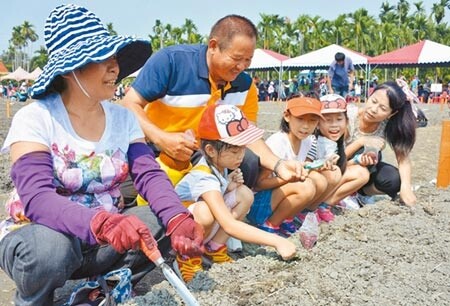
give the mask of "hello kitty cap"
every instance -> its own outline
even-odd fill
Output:
[[[345,98],[340,95],[336,94],[328,94],[321,97],[320,100],[322,104],[321,112],[322,114],[346,112],[347,110],[347,104]]]
[[[262,137],[265,131],[250,123],[240,109],[233,105],[227,105],[217,104],[215,105],[209,105],[203,113],[198,128],[198,134],[199,138],[207,140],[219,140],[232,145],[243,146],[254,142]]]

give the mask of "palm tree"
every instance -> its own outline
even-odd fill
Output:
[[[352,34],[354,38],[354,48],[360,52],[365,53],[367,48],[369,50],[371,43],[371,34],[373,30],[376,23],[374,18],[368,14],[367,10],[363,8],[357,10],[353,13],[349,15],[350,19],[350,23],[349,23]]]
[[[390,4],[388,1],[386,1],[381,4],[381,11],[379,15],[380,21],[383,23],[386,19],[388,15],[392,14],[395,8],[395,6],[391,5]]]
[[[107,23],[106,25],[107,31],[108,31],[110,35],[118,35],[118,34],[115,30],[112,23]]]
[[[399,23],[405,23],[408,16],[410,5],[407,0],[399,0],[399,1],[396,7],[397,11],[398,18]]]
[[[36,56],[34,56],[31,60],[31,70],[33,70],[38,67],[42,68],[43,67],[45,66],[48,60],[48,55],[47,51],[45,47],[41,46],[39,50],[35,51]]]
[[[170,38],[169,41],[166,42],[168,46],[169,45],[173,45],[177,44],[186,43],[187,41],[182,38],[184,32],[185,34],[185,31],[180,27],[173,27],[170,32],[169,34]]]
[[[337,18],[329,23],[329,34],[337,45],[339,45],[343,44],[344,40],[344,34],[346,30],[348,27],[347,16],[344,14],[340,14]]]
[[[446,8],[450,9],[450,0],[440,0],[440,2],[438,3],[434,3],[432,7],[431,17],[432,16],[434,16],[434,19],[437,25],[439,25],[445,16],[445,8]]]
[[[157,40],[159,44],[159,49],[161,49],[164,47],[164,41],[166,37],[167,33],[166,26],[158,19],[156,19],[155,24],[152,29],[155,34],[155,36],[150,36],[152,39],[152,46],[154,50],[158,48],[154,48],[157,47],[153,45],[153,40],[154,38]]]
[[[378,25],[378,31],[379,35],[375,36],[376,40],[372,46],[373,53],[366,53],[372,55],[376,55],[391,51],[396,49],[397,44],[398,28],[395,23],[391,22],[385,22]]]
[[[424,14],[416,14],[412,20],[411,22],[413,30],[413,32],[417,41],[422,40],[428,36],[427,33],[429,32],[428,29],[428,20]]]
[[[272,15],[260,14],[260,16],[262,20],[258,23],[257,27],[260,33],[262,33],[261,38],[262,36],[263,42],[263,46],[261,46],[265,49],[267,49],[269,44],[271,28]]]
[[[271,47],[274,36],[274,31],[275,27],[284,25],[284,19],[283,17],[279,17],[279,15],[274,15],[260,14],[262,21],[258,23],[257,27],[260,33],[262,33],[263,42],[263,46],[261,46],[265,49],[269,49]]]
[[[22,35],[24,43],[23,48],[27,47],[29,42],[34,42],[39,38],[35,31],[33,30],[34,26],[27,21],[24,21],[22,25],[20,27],[20,34]],[[24,69],[29,70],[30,64],[31,63],[27,60],[28,58],[28,54],[31,54],[31,45],[28,53],[24,52],[24,63]]]
[[[195,44],[200,43],[207,43],[209,36],[209,35],[202,36],[201,34],[197,33],[192,33],[191,36],[191,43]]]
[[[308,31],[309,31],[310,17],[311,16],[303,14],[298,17],[294,23],[295,28],[298,29],[299,33],[299,42],[298,55],[302,55],[302,54],[306,53],[306,43]]]
[[[7,50],[3,52],[1,58],[3,61],[5,65],[10,71],[14,71],[14,62],[16,54],[16,50],[14,46],[10,43]]]
[[[441,24],[437,24],[434,28],[434,33],[432,37],[432,40],[441,42],[442,43],[448,45],[450,45],[450,39],[449,28],[447,24],[448,23],[439,23]]]
[[[18,67],[22,65],[22,61],[20,60],[22,57],[22,48],[25,44],[25,40],[22,35],[21,32],[21,27],[19,26],[15,26],[12,30],[12,37],[9,41],[14,50],[14,61],[12,67],[13,70],[17,69]]]
[[[293,57],[294,51],[299,42],[300,38],[300,34],[299,30],[295,28],[294,24],[287,18],[285,18],[284,25],[284,27],[279,27],[278,30],[283,34],[281,35],[277,35],[281,37],[281,41],[279,41],[279,47],[278,51],[279,53],[283,53],[289,56],[289,57]]]
[[[406,45],[408,40],[407,37],[409,35],[408,32],[410,32],[409,28],[407,24],[410,5],[406,0],[399,0],[399,1],[396,6],[397,20],[397,25],[400,30],[401,28],[401,35],[398,36],[397,47],[398,48],[402,47],[402,46]]]
[[[325,45],[326,43],[324,28],[324,23],[321,18],[320,16],[315,16],[310,18],[308,37],[310,38],[309,45],[309,50],[315,50]]]
[[[197,34],[197,28],[193,21],[193,20],[186,18],[184,23],[181,28],[183,33],[186,33],[186,42],[189,44],[193,43],[195,39],[195,35]]]

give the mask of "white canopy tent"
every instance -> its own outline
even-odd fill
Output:
[[[281,54],[271,50],[256,48],[250,65],[247,70],[254,71],[258,70],[262,70],[267,71],[267,79],[269,79],[269,71],[273,69],[278,73],[278,83],[280,83],[282,79],[283,69],[283,62],[289,58],[288,56]]]
[[[8,79],[12,79],[18,81],[23,80],[27,80],[31,79],[30,77],[30,73],[26,71],[21,67],[18,67],[15,71],[3,76],[0,78],[1,80]]]
[[[335,44],[333,44],[326,47],[283,61],[283,67],[286,68],[313,69],[328,69],[328,68],[334,59],[335,54],[338,52],[344,53],[347,57],[351,58],[354,65],[359,66],[365,67],[367,64],[370,57],[360,53]]]
[[[30,74],[29,79],[34,80],[36,80],[41,73],[42,73],[42,69],[38,67],[34,69]]]
[[[274,69],[278,72],[282,67],[283,61],[289,59],[289,57],[279,53],[270,50],[264,49],[259,49],[258,47],[255,51],[250,65],[248,69],[251,70],[267,70]]]
[[[336,44],[333,44],[326,47],[301,55],[297,57],[291,58],[283,62],[283,67],[286,69],[292,68],[299,69],[324,69],[328,70],[330,65],[333,61],[337,52],[345,53],[345,56],[351,59],[356,70],[358,68],[364,70],[366,82],[365,87],[367,93],[368,91],[368,84],[367,80],[369,77],[369,61],[371,57]]]

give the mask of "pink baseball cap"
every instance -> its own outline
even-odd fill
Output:
[[[263,129],[258,128],[254,125],[250,123],[240,109],[233,105],[216,104],[208,106],[203,113],[198,128],[198,134],[199,138],[209,140],[219,140],[232,145],[243,146],[254,142],[262,137],[264,133]]]
[[[321,114],[346,112],[347,110],[347,104],[345,98],[340,95],[336,94],[328,94],[323,96],[320,98],[322,105],[321,110]]]

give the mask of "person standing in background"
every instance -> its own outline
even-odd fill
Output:
[[[354,67],[351,59],[341,52],[337,52],[335,55],[335,60],[331,64],[329,68],[328,75],[328,92],[331,94],[335,93],[344,97],[345,98],[347,96],[348,92],[352,90],[354,82],[355,77],[354,72]]]

